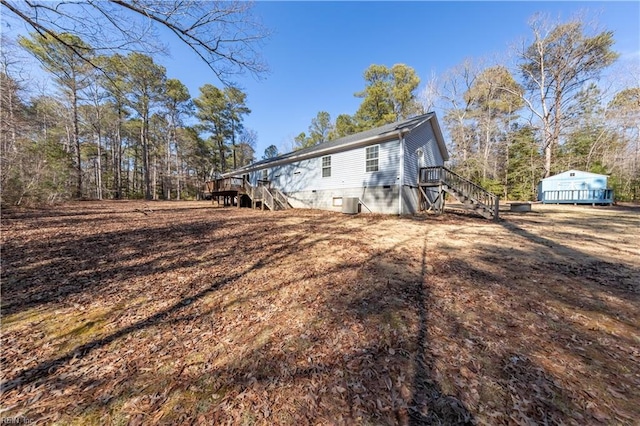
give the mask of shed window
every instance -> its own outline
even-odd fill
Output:
[[[331,177],[331,156],[325,156],[323,157],[322,158],[322,177]]]
[[[572,171],[570,174],[570,177],[574,177],[575,175],[574,171],[573,173]]]
[[[379,144],[374,146],[368,147],[366,149],[366,172],[374,172],[379,170]]]

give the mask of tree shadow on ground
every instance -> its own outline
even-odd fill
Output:
[[[577,354],[572,345],[586,346],[584,357],[577,358],[594,377],[617,371],[614,354],[587,329],[558,321],[547,303],[564,301],[554,287],[525,281],[539,276],[524,276],[522,281],[504,280],[523,271],[536,246],[549,251],[551,242],[525,231],[520,235],[514,227],[514,247],[527,240],[533,245],[521,248],[475,245],[471,254],[439,251],[428,227],[443,223],[441,218],[419,220],[420,231],[409,230],[394,242],[374,246],[370,230],[384,228],[385,217],[355,217],[307,211],[263,213],[219,209],[204,222],[190,220],[177,223],[145,223],[140,231],[122,230],[75,239],[84,252],[110,261],[94,272],[97,284],[82,282],[92,262],[72,255],[74,240],[63,234],[50,245],[35,241],[12,247],[30,249],[33,255],[54,260],[38,265],[14,255],[18,273],[43,292],[44,299],[35,298],[37,293],[22,294],[15,282],[7,286],[13,316],[34,309],[56,309],[72,302],[110,297],[111,291],[119,291],[125,301],[134,300],[147,291],[149,298],[122,308],[129,316],[126,321],[114,319],[104,332],[83,343],[73,344],[61,354],[52,351],[33,362],[27,354],[4,358],[10,365],[3,379],[2,405],[18,404],[9,412],[62,423],[79,418],[87,423],[342,424],[472,424],[488,416],[477,407],[501,411],[496,423],[525,422],[570,423],[581,415],[586,424],[598,419],[540,358],[540,346],[531,346],[531,338],[555,339],[553,355]],[[69,271],[75,286],[58,295],[55,285],[39,282],[35,277],[61,268],[69,258],[79,263]],[[609,354],[610,367],[588,362],[588,357],[602,351]],[[456,229],[469,231],[477,221],[456,219]],[[154,288],[177,270],[184,280]],[[145,253],[152,256],[139,267],[132,264]],[[527,321],[547,328],[530,331]],[[561,252],[572,258],[582,253],[572,250]],[[557,258],[549,256],[549,262],[564,264]],[[584,307],[597,309],[595,300]]]
[[[431,374],[426,322],[429,299],[426,281],[426,244],[423,248],[421,264],[407,265],[395,253],[400,247],[371,251],[360,233],[354,230],[349,216],[310,214],[293,224],[285,225],[267,221],[253,222],[217,217],[215,223],[193,222],[122,231],[72,238],[65,236],[52,242],[32,241],[19,247],[31,253],[26,259],[10,258],[15,272],[35,290],[26,294],[15,282],[6,285],[6,310],[12,314],[102,297],[109,286],[127,293],[123,283],[133,283],[132,295],[141,290],[138,283],[179,270],[190,271],[198,261],[212,274],[206,280],[186,281],[184,287],[158,290],[171,303],[138,316],[134,321],[114,323],[112,330],[58,354],[8,371],[1,385],[5,401],[30,392],[47,392],[50,397],[26,412],[50,420],[59,416],[95,415],[104,420],[114,413],[134,422],[202,420],[239,423],[314,424],[323,420],[336,423],[421,424],[467,424],[473,419],[459,399],[442,393]],[[63,268],[72,281],[68,289],[35,278]],[[91,269],[92,261],[74,253],[77,248],[92,258],[107,258],[107,266],[92,270],[90,283],[78,279]],[[336,255],[334,264],[319,264],[304,254],[326,249]],[[229,228],[244,237],[228,239],[225,245],[212,250],[210,240]],[[280,297],[291,297],[290,309],[307,314],[273,312]],[[127,266],[143,253],[157,256],[142,264]],[[291,319],[275,322],[256,319],[278,314]],[[28,259],[36,257],[54,259],[50,263],[35,265]],[[290,275],[278,275],[280,266],[295,265]],[[235,265],[240,257],[252,260],[226,270],[224,265]],[[270,399],[277,387],[279,398],[289,398],[289,402]],[[355,288],[350,287],[351,278],[357,281]],[[67,389],[58,396],[56,389]],[[393,277],[391,285],[384,277]],[[379,219],[367,218],[370,224]]]

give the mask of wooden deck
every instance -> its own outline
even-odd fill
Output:
[[[542,203],[547,204],[587,204],[598,205],[596,204],[612,205],[614,201],[614,194],[612,189],[595,189],[593,190],[566,190],[544,191],[541,198]]]
[[[259,180],[256,186],[250,184],[247,180],[237,177],[229,177],[206,182],[206,190],[211,195],[212,200],[216,200],[220,206],[221,202],[226,206],[248,207],[264,209],[266,207],[270,210],[278,210],[291,208],[286,195],[277,189],[271,187],[271,182],[266,180]]]

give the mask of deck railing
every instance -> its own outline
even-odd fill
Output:
[[[275,200],[285,209],[289,208],[289,202],[287,198],[280,190],[276,188],[272,188],[270,191],[273,195]]]
[[[258,188],[261,192],[261,198],[263,203],[271,210],[275,210],[274,200],[273,196],[269,190],[267,186],[259,186]]]
[[[592,190],[566,190],[544,191],[542,195],[542,203],[577,203],[612,204],[614,200],[614,194],[612,189],[594,189]]]
[[[477,203],[482,204],[496,217],[496,208],[498,196],[486,190],[480,186],[469,180],[444,167],[438,166],[426,167],[420,168],[419,179],[419,184],[444,184],[457,191]]]
[[[243,188],[246,194],[248,194],[251,199],[253,199],[255,195],[255,187],[252,186],[248,180],[244,179],[243,180]]]
[[[206,184],[207,190],[212,193],[214,192],[231,191],[236,191],[244,187],[244,179],[240,177],[230,177],[226,178],[222,178],[212,181],[207,181]]]
[[[257,186],[251,185],[248,180],[241,177],[228,177],[206,182],[206,188],[211,193],[231,191],[237,191],[239,196],[242,193],[247,194],[253,202],[259,201],[272,210],[276,210],[276,202],[286,208],[289,206],[286,196],[276,189],[271,187],[271,182],[268,180],[258,180]]]

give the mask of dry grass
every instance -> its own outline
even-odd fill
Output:
[[[352,216],[307,210],[272,212],[217,208],[208,203],[81,202],[49,210],[4,211],[2,219],[2,418],[22,417],[47,424],[536,424],[635,424],[640,416],[640,213],[639,209],[534,206],[534,213],[507,214],[501,224],[459,215],[401,218],[367,215]]]

